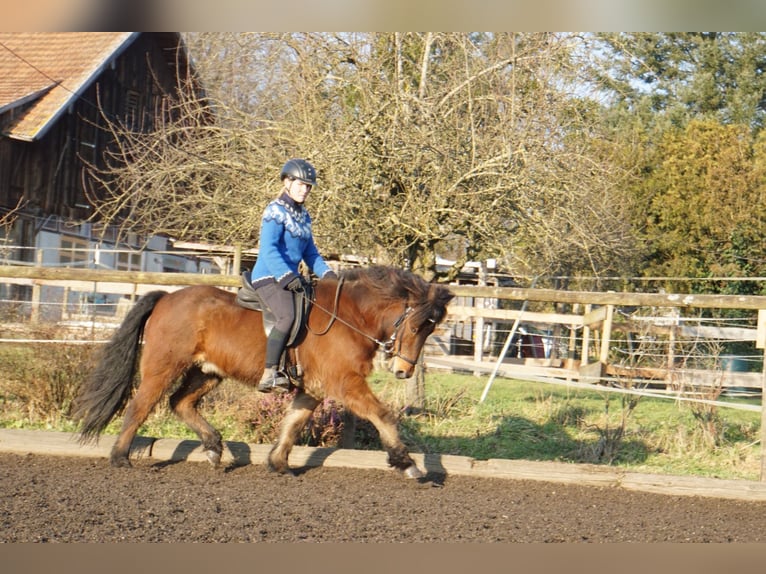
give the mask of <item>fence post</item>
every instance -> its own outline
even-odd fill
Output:
[[[606,317],[604,320],[602,328],[602,336],[600,354],[600,362],[604,365],[608,364],[608,356],[611,339],[614,305],[606,305]]]
[[[590,343],[590,336],[591,330],[589,325],[583,320],[584,325],[583,328],[583,336],[581,358],[581,368],[587,365],[589,361],[589,355],[590,351],[589,347]],[[592,304],[585,304],[584,311],[584,317],[589,315],[592,309]]]
[[[231,273],[235,275],[239,276],[240,272],[242,255],[242,245],[238,243],[235,246],[234,254]]]
[[[577,352],[577,335],[575,326],[569,326],[569,339],[567,357],[565,367],[569,370],[573,370],[578,363],[576,358]],[[573,305],[572,310],[573,314],[579,314],[581,304],[577,303]],[[566,381],[571,381],[572,377],[568,374]]]
[[[675,355],[675,346],[677,325],[671,325],[670,328],[668,338],[668,351],[666,369],[667,367],[666,382],[667,385],[673,385],[674,373],[676,360]]]
[[[762,370],[761,401],[761,468],[760,479],[762,482],[766,482],[766,411],[764,397],[766,397],[766,347],[764,350],[764,358]],[[760,319],[760,313],[764,313],[760,310],[759,317]]]
[[[763,349],[764,358],[762,368],[761,394],[761,467],[760,478],[761,482],[766,482],[766,309],[760,309],[758,312],[758,318],[756,336],[756,348]]]
[[[32,290],[31,313],[30,318],[31,322],[35,323],[39,321],[40,308],[42,296],[42,289],[41,284],[35,281],[32,286]],[[42,267],[43,263],[43,252],[42,248],[37,250],[35,257],[35,263],[36,267]]]
[[[475,318],[473,331],[474,347],[474,360],[477,364],[482,362],[484,351],[484,329],[485,325],[483,316],[479,316]],[[486,276],[486,267],[482,262],[478,275],[478,285],[483,287],[487,285]],[[477,308],[484,308],[485,298],[481,297],[474,298],[474,306]],[[481,376],[481,371],[477,370],[473,372],[475,376]]]

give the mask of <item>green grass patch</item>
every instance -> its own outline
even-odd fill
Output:
[[[426,407],[423,412],[402,418],[404,433],[421,451],[469,456],[479,459],[500,458],[599,464],[607,464],[630,471],[758,480],[760,472],[760,413],[714,406],[717,421],[714,441],[709,436],[709,428],[701,428],[688,403],[671,400],[641,397],[627,415],[629,397],[604,391],[572,389],[556,385],[498,378],[494,383],[484,402],[479,402],[487,378],[439,373],[429,373],[426,385]],[[390,404],[402,406],[404,397],[404,384],[387,375],[379,374],[372,378],[373,389]],[[605,457],[605,436],[610,434],[615,443],[615,451]],[[459,394],[459,401],[449,400]]]

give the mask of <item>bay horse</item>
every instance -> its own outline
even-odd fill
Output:
[[[222,436],[198,411],[200,400],[226,377],[256,387],[265,367],[266,335],[262,313],[237,305],[235,293],[211,286],[189,286],[173,292],[152,291],[139,298],[101,353],[98,364],[83,384],[73,404],[72,416],[80,425],[80,442],[95,441],[114,417],[124,411],[123,425],[109,455],[112,466],[130,466],[129,449],[136,433],[161,398],[168,394],[171,410],[199,436],[208,461],[218,467],[223,451]],[[374,395],[367,381],[376,352],[381,350],[393,359],[391,368],[399,380],[411,377],[426,339],[446,316],[446,308],[453,295],[446,286],[428,282],[413,273],[392,267],[378,266],[343,271],[338,279],[317,280],[304,336],[287,350],[289,363],[302,369],[301,381],[281,425],[278,437],[268,456],[268,468],[279,473],[291,473],[287,459],[304,426],[325,396],[340,401],[351,413],[374,424],[388,456],[388,464],[414,479],[423,476],[399,436],[394,414]]]

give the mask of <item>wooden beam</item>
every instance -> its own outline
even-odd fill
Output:
[[[766,349],[766,309],[760,309],[758,313],[758,320],[756,334],[756,348]]]
[[[34,266],[0,266],[0,277],[57,280],[115,283],[142,283],[156,285],[203,285],[226,286],[239,286],[240,279],[238,275],[207,274],[195,273],[178,273],[123,271],[50,267]]]
[[[592,328],[596,324],[601,322],[605,320],[607,316],[607,307],[599,307],[594,310],[590,310],[583,316],[582,323],[590,328]]]
[[[649,293],[597,292],[569,291],[549,289],[530,289],[499,287],[459,285],[449,285],[450,290],[458,296],[489,297],[510,300],[574,304],[578,303],[598,305],[706,308],[737,309],[766,309],[766,296],[665,294]],[[75,280],[106,282],[147,283],[157,285],[200,285],[238,286],[240,279],[238,275],[145,272],[27,266],[0,266],[0,277]]]
[[[492,297],[511,300],[576,304],[577,303],[588,303],[596,305],[637,306],[738,309],[766,309],[766,296],[723,295],[703,294],[675,294],[612,292],[594,292],[498,287],[481,287],[465,285],[450,285],[450,290],[458,296]]]
[[[524,321],[530,323],[537,323],[560,324],[569,325],[577,327],[583,325],[583,318],[579,315],[555,313],[547,313],[502,309],[489,309],[477,307],[450,305],[448,309],[448,313],[450,317],[454,317],[460,320],[467,320],[479,317],[487,318],[497,320],[504,320],[513,321],[519,317],[523,317]]]

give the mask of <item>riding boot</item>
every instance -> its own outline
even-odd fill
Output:
[[[285,373],[279,371],[278,367],[287,337],[288,335],[274,328],[270,333],[267,342],[265,369],[257,388],[261,392],[267,393],[272,391],[279,392],[285,392],[289,391],[291,383]]]
[[[289,391],[291,384],[289,378],[275,366],[270,367],[266,367],[259,383],[257,387],[258,391],[265,393],[273,392],[283,393]]]

